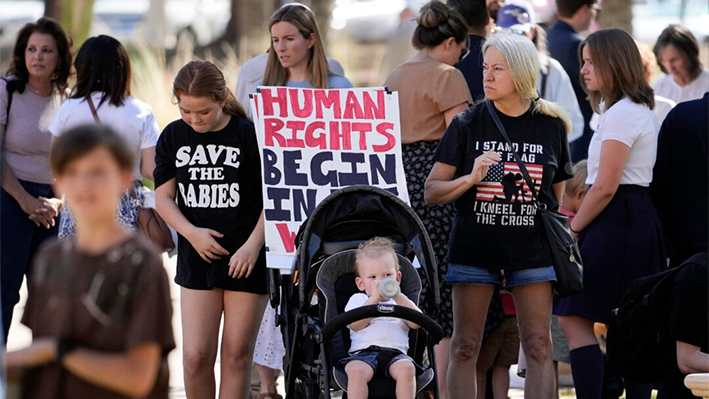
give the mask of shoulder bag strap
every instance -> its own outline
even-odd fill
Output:
[[[101,124],[101,121],[97,113],[97,111],[91,96],[90,94],[86,99],[88,104],[90,108],[94,119],[97,124]],[[138,196],[133,186],[132,186],[129,191],[133,199],[136,203],[139,209],[142,208],[142,204],[140,204]]]
[[[0,78],[1,79],[6,82],[6,89],[8,93],[8,96],[6,110],[6,120],[5,125],[7,126],[9,118],[9,114],[11,107],[13,96],[14,90],[15,92],[16,86],[15,81],[12,81],[5,78]]]
[[[533,184],[530,176],[523,162],[515,150],[507,134],[505,129],[498,116],[491,101],[486,99],[486,103],[488,110],[500,132],[508,144],[524,177],[528,187],[534,199],[534,201],[538,207],[545,207],[545,205],[540,202],[534,189],[535,185]]]
[[[86,98],[94,119],[99,125],[101,122],[101,121],[97,113],[97,111],[92,99],[91,95],[90,95]]]
[[[5,132],[2,134],[2,138],[0,142],[0,157],[2,156],[1,152],[4,151],[5,144],[5,140],[7,135],[7,129],[9,121],[9,115],[11,107],[14,92],[17,88],[16,80],[11,80],[4,78],[0,78],[6,82],[6,88],[8,95],[6,110]]]
[[[550,71],[551,66],[549,65],[548,64],[546,72],[542,71],[541,88],[541,93],[539,93],[540,98],[545,98],[546,87],[548,78]]]

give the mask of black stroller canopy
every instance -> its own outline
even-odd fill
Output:
[[[382,189],[371,186],[350,186],[337,191],[329,196],[320,203],[301,227],[296,240],[298,250],[293,272],[298,275],[300,307],[306,306],[306,283],[309,277],[310,267],[320,255],[331,255],[345,249],[352,248],[374,236],[386,236],[398,243],[397,249],[401,254],[410,258],[417,257],[426,278],[433,287],[438,287],[435,259],[430,241],[424,226],[413,210],[396,196]],[[433,290],[434,297],[430,298],[435,309],[440,302],[438,290]]]

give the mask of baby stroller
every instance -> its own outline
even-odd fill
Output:
[[[278,318],[283,333],[286,352],[284,361],[286,398],[330,398],[333,391],[345,390],[347,386],[346,374],[335,366],[340,359],[346,357],[350,344],[348,324],[369,317],[385,316],[407,319],[422,327],[409,332],[409,355],[425,370],[417,376],[417,397],[423,397],[424,392],[431,392],[434,398],[438,398],[433,347],[442,337],[442,329],[434,320],[423,314],[404,307],[380,305],[367,306],[343,313],[349,297],[358,291],[354,281],[354,254],[358,245],[376,236],[384,236],[394,240],[402,273],[401,289],[414,303],[418,303],[421,286],[420,278],[426,278],[432,288],[429,300],[432,309],[437,309],[440,301],[435,260],[430,241],[423,225],[412,209],[391,193],[372,186],[351,186],[335,192],[320,203],[302,226],[296,238],[297,252],[290,276],[281,277],[272,269],[270,288],[272,307],[281,304],[281,313]],[[395,397],[395,381],[377,373],[369,384],[370,397]],[[411,263],[416,256],[420,266],[418,273]]]

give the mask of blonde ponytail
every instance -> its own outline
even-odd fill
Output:
[[[570,116],[568,112],[564,108],[557,104],[553,102],[544,99],[538,98],[535,102],[533,112],[542,114],[561,119],[566,127],[567,134],[571,132],[572,126]]]

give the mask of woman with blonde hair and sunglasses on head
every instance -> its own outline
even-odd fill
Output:
[[[433,164],[432,156],[446,128],[455,115],[472,105],[473,101],[463,74],[453,66],[467,54],[468,23],[454,8],[435,0],[428,3],[421,8],[412,42],[418,52],[391,72],[384,83],[389,90],[398,92],[400,107],[403,162],[411,205],[424,224],[430,236],[437,259],[437,266],[441,282],[446,270],[445,259],[454,211],[452,205],[426,206],[423,196],[424,181]],[[437,320],[444,329],[444,339],[436,347],[437,373],[441,398],[446,399],[445,382],[450,339],[453,329],[450,286],[440,285],[441,309],[428,309],[424,305],[423,312],[430,315],[438,313]],[[422,295],[433,295],[427,285],[423,286]]]
[[[454,325],[447,382],[449,398],[468,398],[476,389],[476,367],[489,302],[496,285],[502,285],[504,272],[505,287],[512,292],[517,310],[521,344],[527,356],[526,398],[552,398],[555,385],[550,331],[552,307],[552,283],[556,278],[541,218],[535,214],[532,190],[547,209],[556,210],[561,200],[566,180],[571,177],[571,165],[567,137],[571,127],[568,115],[560,106],[540,98],[537,90],[538,58],[536,48],[530,40],[517,34],[503,33],[488,39],[484,45],[483,82],[486,100],[454,117],[434,155],[435,163],[425,184],[425,199],[428,204],[454,203],[457,211],[451,235],[446,282],[453,285],[453,309]],[[535,187],[528,187],[521,173],[514,153],[518,154],[530,175]],[[495,124],[491,111],[498,116],[511,141],[511,147]]]

